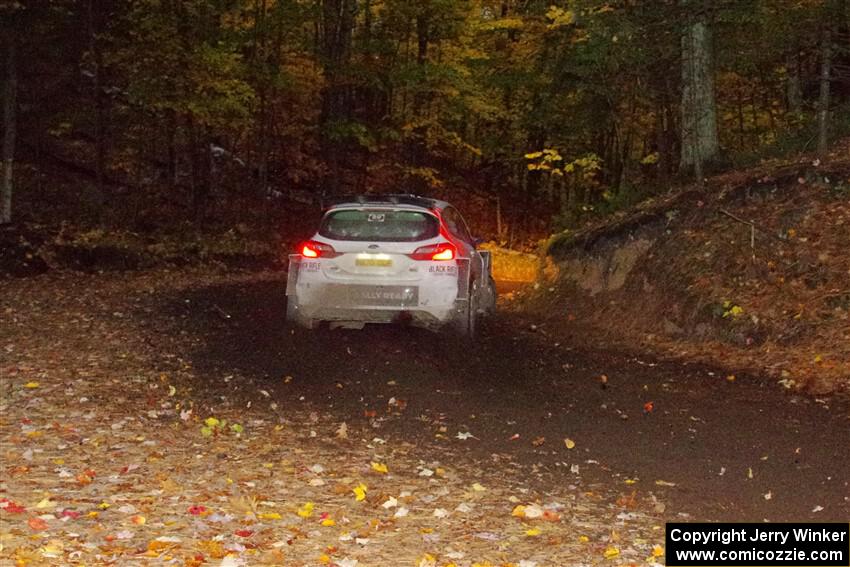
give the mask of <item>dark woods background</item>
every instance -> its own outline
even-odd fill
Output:
[[[347,193],[408,191],[445,197],[457,202],[481,234],[518,247],[554,229],[569,228],[667,190],[675,182],[803,150],[826,152],[831,141],[850,131],[850,14],[846,0],[570,0],[566,1],[508,0],[9,0],[1,1],[4,122],[4,221],[70,223],[145,232],[179,226],[287,230],[308,225],[324,198]]]

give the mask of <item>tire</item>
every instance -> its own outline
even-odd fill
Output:
[[[285,319],[287,323],[307,329],[314,329],[316,326],[316,322],[314,319],[304,318],[302,315],[294,295],[287,297]]]
[[[486,315],[494,315],[496,310],[497,296],[496,284],[494,279],[492,276],[488,276],[488,288],[486,296],[486,300],[482,306]]]

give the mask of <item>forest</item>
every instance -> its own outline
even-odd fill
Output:
[[[180,220],[200,226],[277,222],[292,203],[320,205],[333,196],[356,193],[409,192],[455,199],[487,237],[518,247],[555,230],[574,227],[705,176],[803,151],[826,152],[833,141],[850,132],[850,13],[846,0],[421,0],[5,0],[1,3],[3,56],[3,221],[71,222],[143,230]]]

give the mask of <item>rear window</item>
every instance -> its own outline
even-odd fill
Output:
[[[320,227],[319,234],[327,238],[338,240],[365,241],[397,241],[410,242],[430,239],[439,235],[439,221],[432,215],[425,212],[401,210],[374,209],[372,210],[344,210],[334,211],[325,216]]]

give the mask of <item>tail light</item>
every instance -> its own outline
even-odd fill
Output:
[[[422,261],[443,261],[454,260],[457,256],[457,249],[452,243],[440,243],[438,244],[430,245],[417,248],[413,253],[409,255],[412,259]]]
[[[331,245],[311,240],[306,242],[305,242],[298,247],[298,252],[305,258],[331,258],[339,256]]]

